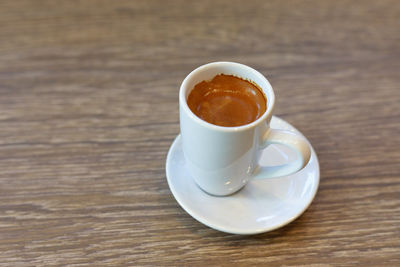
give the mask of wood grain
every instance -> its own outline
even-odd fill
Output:
[[[400,18],[399,1],[195,1],[90,1],[0,1],[0,266],[43,266],[66,265],[86,266],[167,265],[250,265],[400,266]],[[299,219],[279,230],[255,236],[237,236],[217,232],[197,222],[181,209],[169,191],[165,175],[165,158],[170,145],[179,131],[178,92],[180,83],[191,70],[205,63],[220,60],[238,61],[256,68],[269,78],[277,95],[276,114],[292,123],[309,138],[317,152],[321,167],[321,181],[319,191],[312,205]]]

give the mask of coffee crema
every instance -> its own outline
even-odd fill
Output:
[[[209,81],[203,81],[195,85],[188,97],[187,103],[192,112],[202,119],[212,124],[227,127],[234,127],[248,124],[256,120],[262,116],[266,110],[267,106],[267,100],[261,89],[254,83],[231,75],[219,74]]]

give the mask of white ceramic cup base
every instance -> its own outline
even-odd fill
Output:
[[[199,188],[187,169],[182,149],[181,137],[179,135],[170,147],[166,162],[166,174],[169,187],[175,198],[182,208],[194,218],[200,222],[216,230],[236,234],[256,234],[271,231],[287,224],[294,220],[304,212],[311,203],[315,196],[318,188],[320,176],[318,157],[308,141],[311,149],[311,157],[307,165],[300,171],[291,175],[275,179],[259,180],[250,180],[244,188],[232,195],[225,197],[218,197],[207,194]],[[270,145],[263,153],[260,159],[261,165],[270,165],[283,164],[297,157],[294,151],[284,146],[278,145]],[[281,119],[273,116],[271,122],[271,128],[289,130],[301,135],[301,133],[288,123]]]

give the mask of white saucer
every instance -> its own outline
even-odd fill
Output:
[[[226,197],[218,197],[207,194],[197,186],[185,167],[185,160],[182,152],[180,135],[178,135],[170,148],[166,162],[166,175],[170,189],[177,201],[185,211],[198,221],[210,227],[220,231],[236,234],[256,234],[274,230],[291,222],[301,215],[311,203],[318,189],[320,173],[318,160],[315,151],[311,148],[312,152],[310,161],[306,167],[296,174],[280,178],[265,180],[251,180],[241,191]],[[295,153],[286,147],[279,145],[270,145],[263,153],[260,161],[262,165],[277,165],[294,159]],[[297,133],[301,133],[288,123],[277,117],[273,117],[271,121],[271,128],[292,130]],[[268,154],[268,159],[263,155]]]

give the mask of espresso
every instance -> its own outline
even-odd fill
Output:
[[[195,85],[188,97],[187,103],[192,112],[202,119],[212,124],[227,127],[234,127],[248,124],[256,120],[263,115],[267,108],[266,99],[261,89],[255,84],[249,81],[231,75],[219,74],[209,81],[203,81]]]

